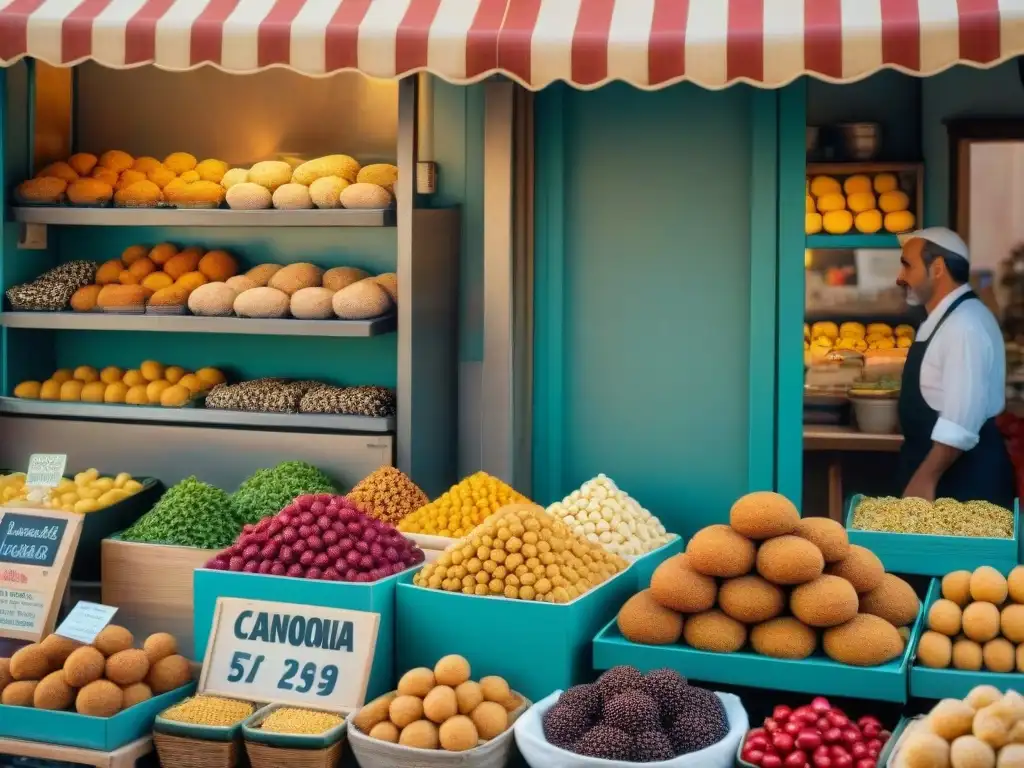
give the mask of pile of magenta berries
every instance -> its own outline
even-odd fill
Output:
[[[354,582],[373,582],[401,572],[424,561],[424,553],[391,525],[365,515],[357,503],[344,497],[326,494],[298,496],[276,515],[265,518],[254,525],[246,525],[236,542],[208,562],[206,568],[320,580]]]
[[[823,697],[817,697],[809,704],[792,709],[785,705],[776,706],[771,717],[766,718],[762,727],[751,730],[746,737],[739,756],[744,762],[763,768],[875,768],[880,754],[891,735],[876,717],[866,715],[854,721]]]

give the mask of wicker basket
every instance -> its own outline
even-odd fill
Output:
[[[324,749],[302,749],[275,747],[264,744],[246,741],[245,748],[252,768],[322,768],[335,768],[340,764],[344,742],[339,741]]]
[[[235,768],[239,763],[239,758],[242,753],[239,740],[235,738],[230,741],[214,741],[167,734],[154,731],[153,739],[162,768]]]
[[[243,723],[242,730],[246,751],[253,768],[334,768],[340,763],[346,732],[345,722],[321,734],[310,735],[273,733],[263,731],[260,726],[267,716],[276,709],[291,705],[271,704],[259,710]]]
[[[185,723],[163,718],[162,713],[154,719],[153,738],[162,768],[236,768],[244,754],[241,743],[243,720],[232,726],[210,726]]]
[[[348,738],[360,768],[503,768],[508,764],[514,742],[513,725],[518,717],[530,707],[532,703],[520,695],[524,702],[509,716],[509,726],[503,733],[473,749],[462,752],[449,752],[441,750],[428,750],[413,748],[373,739],[362,733],[353,725],[348,726]]]

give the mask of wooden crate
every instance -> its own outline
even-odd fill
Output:
[[[173,634],[178,640],[180,653],[190,659],[201,659],[204,649],[195,649],[193,638],[193,570],[202,567],[217,552],[191,548],[127,542],[115,539],[104,539],[101,548],[102,578],[102,604],[119,607],[114,622],[128,628],[140,641],[153,632],[165,631]]]

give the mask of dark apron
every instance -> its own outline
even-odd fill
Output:
[[[1012,510],[1015,497],[1015,475],[1004,439],[993,418],[989,418],[980,429],[978,444],[972,450],[963,453],[943,475],[937,485],[936,498],[951,498],[962,502],[984,500]],[[901,469],[901,489],[905,487],[933,447],[932,433],[940,414],[928,405],[921,392],[921,372],[923,360],[931,340],[935,338],[946,319],[965,301],[978,299],[972,291],[955,300],[936,325],[928,340],[914,342],[909,349],[903,374],[899,403],[899,417],[905,440],[900,453]]]

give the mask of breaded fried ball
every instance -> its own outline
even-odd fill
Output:
[[[938,702],[930,712],[926,722],[929,731],[948,741],[952,741],[964,735],[971,733],[975,711],[961,700],[948,698]]]
[[[105,656],[110,656],[120,651],[131,649],[134,645],[134,638],[131,632],[122,626],[110,624],[101,631],[94,640],[92,645]]]
[[[944,599],[951,601],[961,608],[965,607],[971,600],[970,591],[971,572],[964,570],[949,572],[941,579],[941,592]]]
[[[143,649],[151,665],[163,659],[176,654],[178,650],[176,641],[174,637],[168,633],[161,632],[152,634],[143,642]]]
[[[900,755],[900,764],[906,768],[950,768],[949,756],[950,746],[947,741],[923,728],[919,728],[909,735],[901,746]]]
[[[963,632],[968,638],[980,643],[984,643],[996,637],[999,633],[1000,621],[999,609],[993,604],[986,602],[974,602],[965,608],[962,615]]]
[[[740,535],[727,525],[718,524],[705,527],[696,533],[687,544],[686,551],[689,566],[699,573],[709,576],[724,578],[731,578],[747,574],[751,571],[754,565],[756,553],[755,545],[748,539]]]
[[[793,617],[781,617],[759,624],[751,629],[750,640],[752,648],[759,654],[774,658],[800,660],[808,657],[813,654],[817,646],[817,633]]]
[[[444,657],[437,662],[433,671],[436,683],[454,688],[470,679],[471,670],[469,663],[464,657],[453,654]]]
[[[867,593],[881,585],[885,570],[878,556],[866,548],[858,545],[851,545],[847,557],[829,566],[826,572],[844,578],[850,582],[859,594]]]
[[[854,618],[858,612],[858,597],[856,592],[848,581],[837,576],[823,575],[818,578],[795,588],[790,597],[790,609],[799,620],[808,626],[824,628],[840,625]]]
[[[14,680],[40,680],[51,671],[51,665],[45,652],[40,644],[30,644],[19,649],[11,656],[9,668],[10,673]]]
[[[933,631],[927,631],[921,636],[918,647],[917,658],[920,664],[926,667],[937,669],[944,669],[950,666],[952,655],[952,642],[948,636]]]
[[[950,764],[956,768],[996,768],[996,754],[992,747],[973,735],[966,735],[958,738],[950,744]]]
[[[964,699],[963,702],[969,706],[977,712],[1001,700],[1003,696],[1002,692],[994,686],[990,685],[979,685],[972,689]]]
[[[123,687],[123,708],[127,709],[152,698],[152,692],[146,683],[139,682],[128,686]]]
[[[75,701],[75,690],[64,681],[63,673],[60,669],[46,676],[34,690],[33,699],[33,705],[36,709],[57,711],[66,709]]]
[[[757,624],[776,617],[781,614],[785,606],[785,594],[781,588],[756,575],[747,575],[724,581],[719,591],[718,600],[719,606],[724,613],[732,618],[747,624]]]
[[[758,573],[773,584],[784,585],[795,585],[809,582],[821,576],[825,566],[823,555],[817,547],[806,539],[791,535],[784,535],[763,542],[757,551],[756,564]]]
[[[79,690],[75,702],[76,711],[80,714],[97,717],[111,717],[122,709],[124,696],[122,690],[115,684],[107,680],[96,680]]]
[[[747,631],[744,625],[718,610],[710,610],[690,617],[684,628],[684,638],[687,644],[699,650],[728,653],[740,650],[746,642]]]
[[[821,551],[826,563],[831,563],[839,561],[845,558],[849,551],[849,541],[847,533],[843,525],[827,517],[810,517],[800,519],[793,534],[811,542]]]
[[[650,586],[651,597],[664,607],[682,613],[695,613],[710,609],[714,606],[718,591],[717,583],[714,578],[699,573],[690,566],[688,555],[682,553],[667,559],[658,566],[652,576]]]
[[[624,637],[633,642],[650,645],[663,645],[677,643],[683,631],[684,619],[680,613],[664,607],[654,599],[650,590],[643,590],[630,598],[620,609],[617,620],[617,626]]]
[[[939,599],[929,609],[927,622],[929,629],[951,637],[958,635],[961,629],[962,621],[962,613],[957,603],[947,599]]]
[[[154,695],[159,695],[180,687],[188,683],[192,678],[191,666],[188,660],[182,656],[177,654],[165,658],[151,665],[145,682],[151,689]]]
[[[60,669],[73,651],[82,645],[81,643],[61,636],[56,634],[50,634],[40,644],[43,651],[49,660],[51,669]]]
[[[7,706],[16,706],[29,707],[33,706],[34,700],[34,692],[39,683],[36,681],[15,681],[6,686],[0,694],[0,704]]]
[[[1012,569],[1007,577],[1008,590],[1009,598],[1015,602],[1020,603],[1024,603],[1024,566],[1018,565]]]
[[[398,695],[413,695],[422,698],[426,696],[435,686],[434,672],[426,667],[410,669],[400,678],[397,688]]]
[[[1008,673],[1013,671],[1015,667],[1015,648],[1007,639],[997,637],[983,644],[983,662],[986,669],[991,672],[1000,673]]]
[[[758,541],[791,533],[795,530],[800,519],[799,513],[794,504],[787,498],[774,492],[762,491],[745,495],[735,502],[730,511],[730,525],[734,531],[750,539]]]
[[[1007,580],[996,569],[989,566],[981,566],[972,573],[970,580],[970,595],[973,600],[988,602],[997,606],[1005,602],[1008,592]]]
[[[878,666],[887,663],[903,654],[904,644],[896,628],[883,619],[869,614],[858,614],[854,619],[840,626],[827,629],[823,637],[823,648],[826,654],[835,661],[856,666]]]
[[[2,692],[5,687],[14,681],[13,677],[10,673],[10,658],[0,658],[0,692]]]
[[[1000,629],[1002,636],[1016,644],[1024,643],[1024,605],[1012,603],[1007,605],[1002,609],[1000,617]]]
[[[983,651],[981,645],[973,641],[963,637],[958,637],[953,644],[952,653],[952,665],[954,669],[969,671],[977,671],[981,670],[983,663]]]
[[[83,646],[72,652],[66,661],[63,668],[64,678],[67,684],[75,688],[80,688],[98,679],[103,675],[105,667],[105,660],[101,652],[91,646]]]
[[[860,596],[860,612],[879,616],[897,627],[909,625],[915,621],[920,611],[920,601],[912,586],[904,580],[892,574],[884,574],[881,584],[873,590]]]

